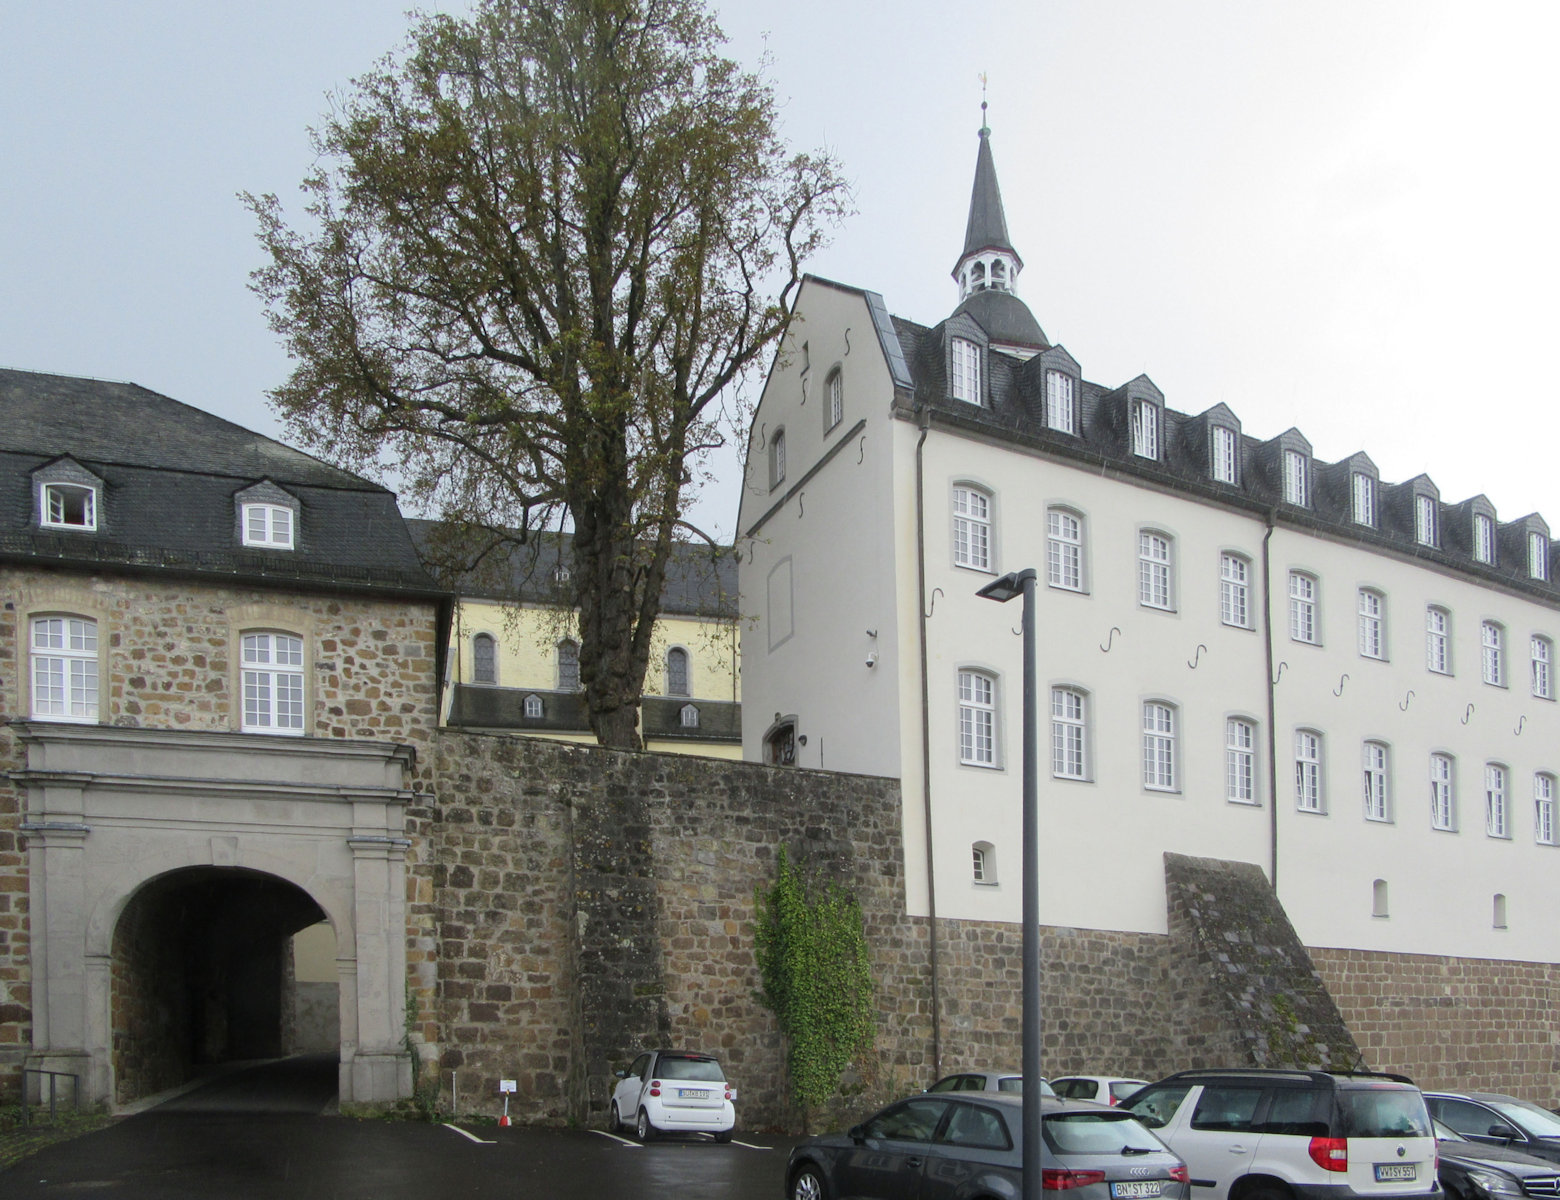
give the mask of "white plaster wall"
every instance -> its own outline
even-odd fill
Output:
[[[889,498],[892,384],[866,301],[859,293],[810,279],[797,300],[798,317],[767,383],[753,422],[739,526],[745,758],[762,760],[764,740],[776,713],[797,718],[798,766],[894,776],[900,767],[892,519]],[[768,587],[776,567],[789,560],[792,634],[783,640],[773,638]],[[824,380],[835,366],[844,374],[844,415],[833,431],[824,430]],[[787,445],[787,479],[771,489],[767,438],[783,426]],[[840,449],[811,478],[803,479],[836,445]],[[805,404],[801,381],[804,363],[810,363]],[[865,665],[869,654],[877,654],[876,666]]]
[[[994,495],[996,572],[1037,569],[1037,702],[1040,737],[1041,920],[1048,924],[1156,932],[1166,929],[1162,857],[1165,850],[1266,864],[1268,808],[1229,803],[1224,796],[1225,718],[1240,714],[1266,725],[1261,630],[1225,628],[1219,618],[1220,553],[1233,549],[1260,563],[1262,522],[1090,470],[936,432],[926,444],[928,582],[944,588],[928,627],[931,678],[930,707],[939,915],[1017,921],[1020,905],[1022,677],[1019,601],[1000,606],[974,595],[992,577],[951,565],[951,489],[959,479],[980,483]],[[978,667],[1000,677],[1001,769],[959,765],[957,673],[961,666]],[[1050,753],[1050,688],[1064,684],[1081,688],[1089,697],[1090,770],[1087,782],[1052,778]],[[1145,790],[1141,770],[1141,704],[1154,697],[1178,706],[1178,778],[1175,792]],[[1046,510],[1064,504],[1085,519],[1085,593],[1046,586]],[[1174,611],[1157,611],[1138,605],[1138,531],[1147,524],[1174,537]],[[995,846],[999,884],[973,883],[970,847],[979,840]],[[1253,581],[1253,622],[1259,613],[1260,592]]]
[[[1560,849],[1534,841],[1534,772],[1560,773],[1560,709],[1530,693],[1529,637],[1535,633],[1560,639],[1560,614],[1548,606],[1452,575],[1412,559],[1280,530],[1273,539],[1275,655],[1287,665],[1276,691],[1278,746],[1281,765],[1279,892],[1303,940],[1312,945],[1539,961],[1560,961],[1560,932],[1554,924]],[[1293,793],[1292,738],[1297,725],[1324,733],[1326,815],[1297,812]],[[1323,646],[1292,642],[1287,625],[1287,574],[1291,566],[1311,570],[1320,581]],[[1389,746],[1390,824],[1365,820],[1363,797],[1363,740],[1380,740]],[[1431,828],[1428,759],[1433,751],[1455,756],[1458,827],[1454,833]],[[1361,586],[1376,588],[1386,597],[1388,660],[1369,660],[1358,653],[1356,598]],[[1490,838],[1485,827],[1484,767],[1491,760],[1508,767],[1508,839]],[[1452,613],[1452,676],[1426,668],[1425,610],[1430,603]],[[1508,687],[1482,683],[1480,625],[1487,618],[1505,625]],[[1388,917],[1372,917],[1372,884],[1378,878],[1388,883]],[[1493,895],[1507,895],[1509,928],[1493,929]]]

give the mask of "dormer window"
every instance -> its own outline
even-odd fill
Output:
[[[1302,452],[1294,450],[1285,450],[1283,456],[1283,492],[1285,503],[1303,507],[1308,506],[1309,498],[1308,459]]]
[[[523,703],[523,714],[526,719],[533,720],[541,720],[544,714],[543,702],[540,696],[533,693],[525,696]]]
[[[252,503],[242,505],[243,545],[248,546],[290,550],[294,548],[294,522],[292,509],[272,504]]]
[[[1228,484],[1238,484],[1238,438],[1235,430],[1227,426],[1215,425],[1212,429],[1213,438],[1212,453],[1212,465],[1213,477],[1216,481]]]
[[[950,338],[949,371],[950,393],[954,399],[978,405],[982,402],[980,346],[966,338]]]
[[[1158,461],[1158,423],[1156,407],[1151,401],[1139,400],[1133,403],[1132,412],[1132,446],[1134,455]]]
[[[1436,500],[1432,495],[1420,494],[1415,497],[1415,539],[1421,545],[1433,547],[1437,545],[1437,527]]]
[[[1531,579],[1543,581],[1548,579],[1548,562],[1549,540],[1542,532],[1534,530],[1528,533],[1528,574]]]
[[[687,729],[699,728],[700,724],[699,709],[693,704],[689,703],[681,707],[679,711],[679,722],[681,727]]]
[[[1493,517],[1478,512],[1474,517],[1474,557],[1479,563],[1491,564],[1495,563],[1495,525]]]
[[[61,528],[92,531],[97,530],[97,493],[95,488],[76,484],[51,483],[42,485],[42,525],[47,528]]]
[[[1051,429],[1070,434],[1077,434],[1074,380],[1072,376],[1058,370],[1047,370],[1046,375],[1046,424]]]
[[[1375,487],[1375,480],[1369,475],[1362,472],[1354,472],[1351,477],[1352,515],[1354,523],[1373,528],[1376,524]]]

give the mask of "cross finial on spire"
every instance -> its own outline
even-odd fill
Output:
[[[980,72],[979,77],[982,87],[982,99],[981,103],[982,119],[982,124],[979,132],[981,136],[986,136],[990,132],[986,122],[987,107],[987,76],[985,72]]]

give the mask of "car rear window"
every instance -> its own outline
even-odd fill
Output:
[[[724,1077],[722,1068],[717,1060],[704,1056],[673,1056],[663,1055],[656,1064],[655,1073],[657,1077],[665,1079],[712,1081],[722,1081]]]
[[[1057,1095],[1066,1098],[1081,1098],[1092,1099],[1098,1089],[1094,1081],[1080,1078],[1067,1079],[1054,1080],[1052,1086]]]
[[[1164,1145],[1129,1113],[1114,1111],[1045,1114],[1042,1121],[1042,1132],[1048,1146],[1059,1156],[1073,1154],[1110,1154],[1131,1151],[1164,1150]]]
[[[1339,1090],[1338,1096],[1345,1136],[1360,1138],[1418,1136],[1429,1137],[1433,1135],[1423,1097],[1417,1090],[1402,1088],[1351,1088]]]

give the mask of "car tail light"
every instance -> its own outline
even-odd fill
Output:
[[[1189,1185],[1189,1168],[1183,1164],[1171,1168],[1169,1174],[1174,1181]]]
[[[727,1101],[734,1101],[735,1097],[735,1090],[729,1083],[725,1085],[724,1094],[724,1099]]]
[[[661,1087],[662,1085],[660,1080],[651,1080],[649,1087],[649,1094],[653,1097],[659,1097],[661,1094]]]
[[[1346,1172],[1348,1168],[1347,1140],[1342,1138],[1312,1137],[1309,1143],[1308,1152],[1311,1159],[1324,1170],[1336,1172]]]
[[[1106,1172],[1089,1170],[1079,1171],[1064,1169],[1042,1169],[1042,1190],[1069,1190],[1104,1182]]]

